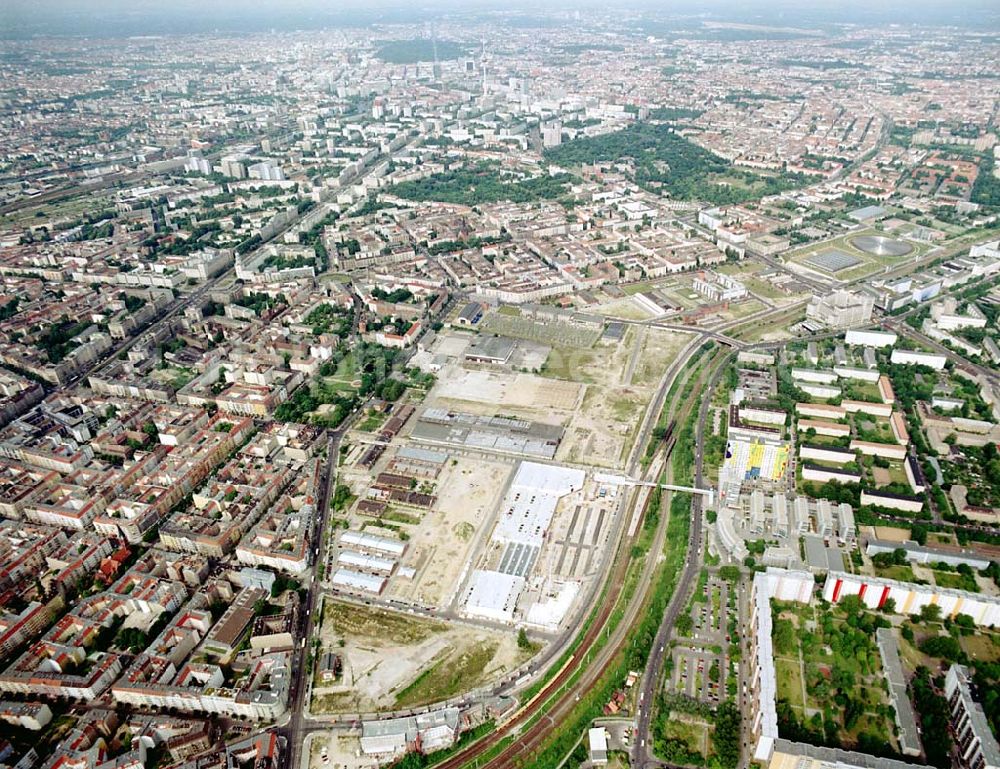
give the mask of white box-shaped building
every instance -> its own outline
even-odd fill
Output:
[[[898,443],[889,444],[857,440],[852,440],[850,446],[851,451],[857,451],[865,455],[882,457],[888,459],[904,460],[906,456],[907,450],[906,446]]]
[[[861,345],[880,348],[894,346],[898,338],[894,332],[873,331],[861,330],[847,330],[845,340],[847,344],[856,345]]]
[[[833,420],[845,418],[847,412],[843,407],[823,404],[816,404],[800,402],[796,404],[796,412],[802,416]]]
[[[856,454],[852,451],[840,448],[828,446],[816,446],[804,444],[800,446],[800,458],[805,459],[810,459],[842,465],[856,460]]]
[[[384,553],[396,558],[402,557],[407,545],[401,541],[357,531],[345,531],[340,538],[340,547],[347,547],[364,551]]]
[[[844,400],[841,405],[849,413],[862,413],[874,416],[888,418],[892,412],[892,404],[883,402],[858,401],[854,400]]]
[[[830,399],[838,397],[842,394],[841,388],[835,386],[810,383],[797,383],[798,388],[812,397],[823,399]]]
[[[808,465],[802,464],[802,479],[822,483],[829,481],[835,481],[843,484],[860,482],[860,475],[849,471],[812,465]]]
[[[920,512],[923,508],[923,498],[917,497],[909,497],[901,495],[875,491],[862,490],[860,501],[861,505],[868,505],[909,512]]]
[[[339,568],[334,574],[331,581],[334,586],[340,588],[379,595],[384,588],[386,581],[385,577],[370,575],[344,568]]]
[[[834,370],[841,378],[872,382],[877,382],[880,375],[877,369],[861,368],[843,365],[835,365]]]
[[[834,371],[830,370],[807,369],[801,368],[792,368],[791,373],[793,379],[799,381],[810,382],[822,384],[830,384],[834,383],[838,380],[838,376]]]
[[[845,437],[850,435],[850,426],[846,424],[819,420],[814,420],[800,419],[798,422],[798,431],[800,435],[807,432],[811,429],[818,435],[833,437]]]
[[[947,358],[943,355],[929,353],[925,353],[907,350],[894,349],[890,359],[893,364],[914,365],[923,365],[938,370],[944,369]]]
[[[512,623],[517,602],[526,582],[522,577],[497,571],[476,569],[472,574],[470,585],[465,604],[465,612],[469,615],[504,623]]]
[[[753,697],[750,716],[750,730],[755,739],[754,759],[767,763],[773,751],[775,742],[779,737],[776,710],[777,686],[772,637],[772,615],[770,603],[772,599],[810,603],[815,585],[814,577],[809,572],[793,571],[771,567],[766,571],[755,575],[752,588],[750,624],[752,628],[749,689]]]
[[[371,571],[388,574],[392,572],[396,564],[395,560],[376,556],[363,554],[355,551],[341,551],[338,556],[338,564],[350,569],[361,569],[367,571]]]

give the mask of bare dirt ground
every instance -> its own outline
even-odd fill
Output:
[[[503,371],[470,370],[456,366],[448,368],[446,376],[442,376],[432,394],[435,400],[481,404],[490,404],[498,409],[511,409],[534,417],[554,411],[569,412],[575,410],[581,397],[581,386],[572,382],[555,382],[536,375]]]
[[[567,432],[557,454],[558,460],[609,468],[623,468],[642,417],[665,370],[689,338],[689,334],[654,328],[629,328],[620,343],[600,342],[584,355],[568,354],[559,360],[554,349],[546,368],[546,374],[550,377],[583,383],[586,389],[581,406],[572,416],[567,425]]]
[[[314,687],[312,710],[317,713],[347,712],[352,713],[424,704],[452,697],[503,675],[523,662],[527,653],[517,647],[516,634],[428,620],[379,609],[338,602],[326,602],[321,633],[323,647],[344,655],[344,675],[338,685]]]
[[[356,735],[350,735],[332,731],[321,733],[316,733],[309,744],[309,769],[375,769],[380,764],[377,759],[360,755],[360,738]],[[323,760],[324,748],[326,752],[327,760]]]
[[[406,526],[410,538],[405,563],[417,571],[413,579],[395,578],[389,588],[389,596],[418,604],[443,609],[449,605],[476,544],[491,529],[493,512],[513,467],[511,463],[487,461],[481,458],[454,457],[446,466],[436,482],[437,503],[432,511],[425,513],[420,526]]]
[[[690,339],[690,334],[661,328],[650,328],[645,338],[643,347],[633,379],[633,385],[655,387],[672,361],[676,358],[679,352]]]
[[[631,297],[627,297],[602,304],[595,308],[602,316],[616,319],[631,320],[644,320],[653,317],[653,313],[648,309]]]

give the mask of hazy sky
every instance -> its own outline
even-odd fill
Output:
[[[609,0],[548,0],[543,5],[534,0],[421,0],[417,3],[387,0],[0,0],[0,37],[7,38],[46,34],[100,36],[179,34],[220,31],[253,32],[271,29],[311,29],[325,26],[417,21],[443,13],[519,9],[532,14],[544,11],[605,9],[616,6],[672,15],[708,15],[714,18],[765,24],[893,23],[956,24],[984,30],[996,29],[1000,15],[1000,0]]]

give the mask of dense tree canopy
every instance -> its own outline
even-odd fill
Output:
[[[501,201],[524,203],[557,198],[566,193],[566,186],[571,179],[568,174],[548,175],[519,179],[502,177],[496,164],[482,163],[471,167],[455,169],[432,175],[426,178],[402,183],[391,188],[392,193],[403,198],[420,201],[437,201],[449,203],[471,205]]]
[[[785,174],[778,176],[765,176],[736,168],[728,161],[686,139],[668,126],[645,123],[637,123],[618,132],[577,139],[546,151],[546,159],[563,166],[573,166],[598,162],[615,162],[630,158],[635,162],[635,182],[649,189],[662,190],[674,198],[688,200],[703,200],[716,204],[732,204],[807,184],[808,178],[800,174]]]

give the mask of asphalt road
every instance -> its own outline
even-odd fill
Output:
[[[299,626],[296,638],[305,639],[305,646],[299,645],[293,653],[292,668],[293,672],[289,708],[290,717],[287,723],[277,731],[288,739],[287,767],[296,767],[304,740],[304,718],[309,687],[306,675],[306,660],[314,633],[314,614],[321,591],[319,570],[325,559],[317,556],[324,550],[324,538],[329,516],[329,498],[335,478],[341,439],[363,412],[359,409],[335,430],[327,430],[327,454],[320,493],[317,499],[317,506],[310,542],[315,551],[307,589],[307,596],[300,609]]]
[[[675,622],[685,608],[692,589],[697,582],[704,550],[703,513],[703,496],[692,494],[691,509],[691,522],[688,545],[683,572],[656,635],[640,684],[636,718],[636,735],[632,746],[631,767],[654,767],[669,766],[653,757],[651,726],[655,708],[655,697],[665,659],[670,653],[667,644]],[[725,371],[731,353],[718,362],[707,385],[702,391],[695,437],[695,449],[694,486],[700,488],[704,482],[703,452],[705,428],[711,396]]]

